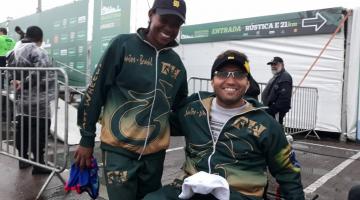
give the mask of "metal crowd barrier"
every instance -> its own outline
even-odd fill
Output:
[[[43,185],[36,198],[38,200],[54,176],[57,176],[65,185],[65,181],[60,174],[66,168],[68,159],[69,149],[67,142],[68,132],[68,105],[66,104],[63,115],[65,119],[58,119],[59,84],[58,79],[61,78],[64,82],[65,86],[68,86],[68,78],[66,72],[60,68],[40,68],[18,67],[0,67],[0,88],[1,94],[0,103],[1,107],[0,124],[0,153],[18,160],[20,165],[31,165],[42,171],[48,170],[49,176]],[[65,142],[59,142],[58,129],[59,123],[65,123],[60,125],[66,130],[61,130],[63,134],[61,139]],[[68,87],[64,87],[65,97],[65,102],[69,102],[69,94]],[[15,88],[14,83],[16,79],[21,82],[19,87]]]
[[[296,88],[296,92],[293,95],[291,101],[291,109],[286,115],[284,119],[284,129],[286,133],[291,135],[299,133],[307,132],[306,137],[313,136],[320,140],[320,138],[315,130],[316,126],[317,114],[318,92],[317,88],[301,87],[293,86],[293,92]],[[188,80],[189,94],[200,91],[207,91],[212,92],[211,80],[204,78],[192,77]],[[259,83],[260,91],[259,99],[261,99],[261,94],[265,87],[267,83]],[[310,135],[312,133],[315,135]]]

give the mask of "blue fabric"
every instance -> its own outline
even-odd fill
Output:
[[[71,165],[70,174],[69,178],[65,186],[65,190],[67,191],[74,190],[78,193],[80,194],[85,191],[89,194],[91,198],[95,199],[98,197],[99,193],[99,184],[98,171],[98,167],[97,162],[95,158],[91,158],[91,168],[86,168],[82,170],[74,163]]]
[[[294,150],[292,150],[290,156],[290,160],[293,165],[298,168],[302,167],[300,165],[300,164],[296,158],[296,155]]]

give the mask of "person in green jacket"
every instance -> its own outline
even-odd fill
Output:
[[[213,64],[211,72],[212,86],[215,93],[201,92],[191,95],[179,110],[172,121],[174,125],[174,134],[185,136],[186,145],[185,150],[185,161],[182,168],[180,177],[176,178],[173,183],[147,195],[143,200],[188,199],[258,200],[263,199],[263,195],[267,181],[267,168],[280,185],[281,191],[287,200],[304,200],[304,196],[300,173],[300,169],[290,159],[291,148],[280,125],[266,111],[266,107],[261,104],[253,98],[245,99],[244,95],[249,87],[250,66],[246,55],[234,50],[228,50],[218,56]]]
[[[94,145],[96,126],[101,112],[101,147],[103,154],[102,158],[104,166],[104,172],[109,199],[124,199],[129,200],[142,199],[147,193],[160,189],[165,152],[169,145],[170,135],[169,115],[171,111],[176,111],[181,102],[188,96],[186,71],[179,56],[172,48],[178,45],[175,39],[179,32],[180,26],[185,22],[186,6],[184,0],[155,0],[153,5],[149,12],[149,24],[147,28],[139,28],[135,34],[122,34],[115,37],[102,57],[94,73],[78,109],[78,124],[80,128],[81,138],[80,145],[76,151],[74,158],[77,165],[82,168],[90,166]]]
[[[7,36],[7,29],[2,27],[0,27],[0,67],[2,67],[6,66],[6,57],[9,51],[10,51],[13,49],[15,45],[15,41],[11,38]]]

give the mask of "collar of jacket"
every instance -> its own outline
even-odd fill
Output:
[[[137,31],[137,33],[138,37],[146,43],[147,43],[151,44],[144,38],[146,38],[146,34],[148,31],[148,29],[146,28],[139,28]],[[178,46],[179,44],[174,40],[171,42],[166,46],[161,49],[173,48]],[[153,46],[152,44],[151,46]],[[161,50],[160,48],[159,50]]]
[[[216,96],[215,97],[215,93],[207,92],[198,92],[198,97],[204,107],[209,114],[211,110],[211,105],[212,101]],[[268,108],[257,101],[251,98],[245,98],[245,101],[249,103],[245,108],[242,113],[247,113],[251,111],[258,110],[263,110]]]
[[[21,43],[32,43],[32,41],[31,40],[27,38],[23,38],[21,41]]]

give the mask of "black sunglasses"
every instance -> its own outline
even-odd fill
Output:
[[[226,72],[228,71],[215,71],[214,73],[214,77],[215,76],[221,79],[226,79],[230,77],[231,76],[236,79],[240,80],[243,79],[248,76],[248,74],[240,71]]]

